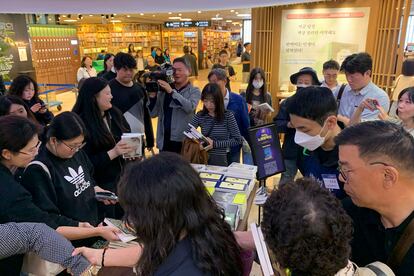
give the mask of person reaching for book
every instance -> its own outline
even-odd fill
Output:
[[[118,185],[120,203],[125,211],[126,223],[134,229],[140,246],[118,249],[92,249],[84,247],[75,249],[74,254],[82,254],[93,264],[105,266],[126,266],[135,267],[138,275],[152,275],[156,276],[165,275],[173,276],[186,275],[198,276],[205,275],[229,275],[240,276],[243,271],[239,248],[234,237],[230,226],[224,219],[223,213],[208,193],[198,174],[191,166],[178,155],[174,153],[163,152],[142,162],[134,162],[127,168]]]
[[[41,209],[34,203],[31,195],[18,181],[19,173],[15,173],[20,168],[25,168],[33,159],[37,155],[40,144],[38,137],[38,126],[24,117],[10,115],[0,117],[0,159],[0,194],[2,199],[0,202],[0,223],[17,222],[38,222],[46,224],[70,240],[75,240],[89,238],[98,236],[110,241],[118,240],[118,229],[104,226],[93,227],[55,212],[48,212]],[[0,260],[0,275],[16,275],[14,274],[7,274],[11,271],[20,271],[22,259],[21,255],[16,257]]]
[[[53,213],[81,223],[80,226],[93,227],[98,225],[103,221],[98,216],[98,202],[95,196],[95,192],[108,192],[97,185],[92,177],[93,173],[93,167],[87,155],[81,150],[85,145],[84,141],[86,133],[85,127],[81,119],[76,113],[70,112],[63,112],[55,117],[50,125],[45,129],[43,138],[44,144],[41,145],[37,156],[33,162],[29,163],[24,172],[20,183],[31,193],[33,201],[39,208],[49,213]],[[116,204],[117,202],[113,200],[102,200],[105,205]]]

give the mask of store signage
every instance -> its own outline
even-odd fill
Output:
[[[272,123],[273,124],[268,124],[250,128],[248,130],[250,141],[250,145],[253,157],[254,163],[258,168],[257,175],[257,179],[266,179],[266,178],[281,172],[285,171],[285,167],[280,145],[279,137],[276,129],[276,125]]]
[[[164,25],[167,28],[182,28],[199,27],[210,27],[211,25],[211,21],[178,21],[176,22],[165,22]]]

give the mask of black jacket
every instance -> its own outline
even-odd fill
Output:
[[[52,120],[54,116],[52,112],[51,112],[47,109],[45,113],[36,112],[32,114],[34,114],[36,119],[40,124],[44,126],[49,124]],[[38,100],[33,97],[30,101],[24,100],[24,101],[28,106],[30,108],[34,105],[38,103],[42,104],[43,105],[45,104],[42,100],[38,99]]]
[[[55,229],[61,226],[78,226],[77,222],[55,214],[50,214],[38,208],[33,202],[30,193],[21,186],[16,180],[8,168],[1,164],[0,165],[0,223],[17,222],[35,222],[44,223]],[[0,260],[0,275],[4,275],[8,276],[15,275],[19,275],[23,259],[23,255],[17,255],[4,259]]]
[[[91,135],[87,135],[86,140],[86,144],[84,149],[93,165],[94,169],[94,174],[93,176],[95,180],[97,185],[104,189],[116,192],[116,185],[119,178],[121,174],[125,161],[121,155],[112,160],[111,161],[107,152],[113,148],[113,146],[101,147],[100,148],[93,146],[92,141],[93,137]],[[120,122],[117,122],[115,118],[118,117],[113,113],[121,111],[112,108],[109,112],[111,120],[110,121],[110,128],[115,144],[119,142],[123,133],[122,129],[118,126],[123,126],[127,131],[125,132],[130,132],[130,128],[127,122],[123,116]]]
[[[287,126],[290,120],[289,113],[288,115],[287,108],[286,104],[288,100],[287,99],[281,103],[279,107],[279,111],[274,119],[274,123],[275,121],[277,127],[278,133],[283,133],[285,134],[282,148],[282,152],[284,159],[291,160],[296,160],[300,154],[300,152],[303,148],[298,145],[294,142],[295,130],[294,128],[290,128]]]
[[[54,155],[43,145],[36,159],[46,165],[50,173],[50,177],[41,166],[35,164],[28,166],[23,175],[21,183],[31,194],[33,198],[33,202],[41,209],[48,212],[64,216],[80,222],[88,222],[95,226],[99,223],[98,216],[97,203],[94,190],[95,182],[92,177],[93,173],[93,166],[86,154],[82,150],[78,152],[70,159],[62,159]]]
[[[111,91],[113,96],[112,103],[115,106],[123,113],[129,124],[132,132],[142,132],[138,129],[141,129],[143,124],[146,141],[146,147],[150,148],[154,147],[154,137],[152,123],[150,114],[147,106],[148,98],[146,93],[143,87],[137,83],[134,83],[132,87],[127,87],[118,82],[115,78],[110,83]]]

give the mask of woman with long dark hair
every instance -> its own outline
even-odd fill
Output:
[[[53,114],[47,109],[46,105],[39,97],[39,90],[37,82],[30,77],[24,75],[20,75],[14,79],[10,86],[9,91],[9,95],[13,95],[21,98],[24,102],[30,109],[33,113],[37,121],[42,125],[47,125],[53,118]]]
[[[130,132],[130,128],[126,120],[118,109],[111,104],[112,97],[111,90],[106,80],[101,78],[94,77],[86,80],[81,88],[76,102],[72,111],[79,115],[85,124],[88,134],[86,138],[85,150],[95,168],[94,173],[95,180],[99,186],[105,189],[116,193],[116,184],[118,180],[125,162],[121,155],[135,150],[124,141],[120,141],[123,133]],[[107,215],[119,217],[121,213],[115,214],[106,208]]]
[[[206,137],[210,144],[204,149],[209,151],[209,157],[208,164],[213,165],[228,166],[227,157],[227,153],[230,147],[236,146],[242,144],[242,138],[235,118],[232,112],[225,110],[223,97],[220,88],[217,84],[207,84],[202,91],[201,99],[203,102],[203,109],[194,116],[190,123],[190,124],[196,128],[200,127],[202,134]]]
[[[250,125],[255,126],[263,124],[266,122],[266,117],[270,112],[259,107],[260,104],[266,103],[272,106],[272,102],[271,95],[267,90],[266,80],[265,73],[261,67],[257,67],[252,69],[250,73],[248,85],[245,93],[240,93],[241,96],[245,97],[246,101],[249,106]]]
[[[125,211],[126,223],[135,230],[140,246],[124,249],[109,249],[105,251],[85,248],[76,249],[75,253],[82,253],[86,258],[94,263],[109,266],[135,266],[138,275],[152,275],[156,276],[165,275],[190,275],[194,276],[203,275],[232,275],[236,276],[242,274],[242,265],[240,257],[240,249],[234,237],[230,227],[225,221],[223,211],[218,207],[205,188],[197,172],[185,161],[176,154],[163,152],[158,155],[139,163],[133,163],[125,172],[119,183],[119,195],[121,204]]]
[[[8,95],[4,96],[0,96],[0,116],[11,115],[21,116],[22,117],[27,118],[32,121],[36,123],[38,123],[34,115],[29,108],[22,99],[16,96]]]
[[[111,53],[107,53],[104,58],[104,70],[98,73],[97,76],[98,77],[102,77],[108,80],[109,81],[116,77],[116,72],[113,71],[114,59],[114,55]]]

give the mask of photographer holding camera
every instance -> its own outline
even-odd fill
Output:
[[[182,143],[184,136],[183,132],[187,129],[188,124],[194,115],[195,110],[199,102],[201,95],[199,88],[193,86],[189,81],[189,77],[191,73],[191,68],[184,58],[176,58],[173,62],[172,66],[174,82],[168,78],[168,74],[161,72],[154,72],[149,76],[152,81],[145,83],[150,100],[148,105],[151,117],[158,117],[157,138],[157,147],[162,151],[167,151],[181,153]]]

